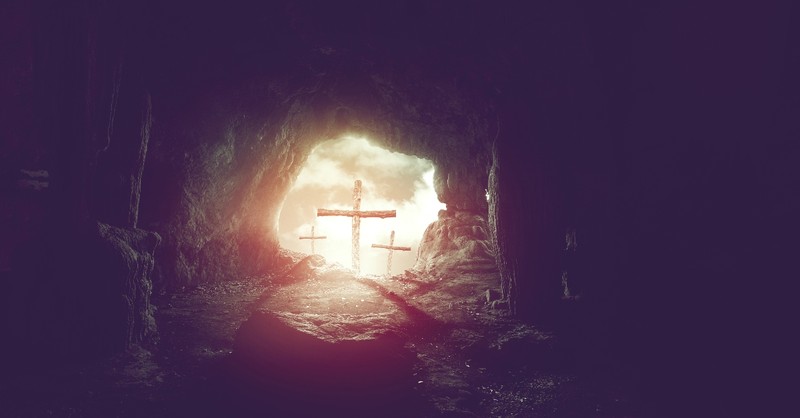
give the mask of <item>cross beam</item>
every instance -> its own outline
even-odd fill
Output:
[[[311,235],[309,236],[301,236],[299,237],[300,241],[305,239],[310,240],[311,244],[312,255],[315,254],[315,246],[314,244],[316,239],[325,239],[328,237],[326,236],[315,236],[314,231],[315,228],[312,224],[311,229]]]
[[[371,247],[385,249],[389,250],[388,256],[387,267],[387,276],[391,275],[391,268],[393,251],[411,251],[411,247],[399,246],[394,246],[395,231],[391,231],[389,245],[377,244],[372,244]]]
[[[352,218],[352,266],[355,271],[360,272],[360,249],[359,245],[360,235],[360,222],[362,217],[370,217],[385,218],[396,217],[396,210],[374,211],[360,211],[361,202],[362,184],[361,180],[355,180],[354,184],[353,199],[353,210],[340,210],[318,209],[317,216],[346,216]]]
[[[396,217],[396,210],[374,211],[366,211],[344,210],[340,210],[318,209],[317,216],[347,216],[354,217],[352,216],[364,217],[368,217],[387,218]]]

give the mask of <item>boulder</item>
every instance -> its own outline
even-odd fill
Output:
[[[232,359],[239,369],[252,376],[263,390],[261,395],[273,410],[300,415],[316,413],[332,408],[338,411],[353,411],[357,414],[392,415],[394,406],[401,407],[413,392],[413,365],[416,357],[405,347],[406,339],[402,332],[411,322],[402,309],[375,289],[353,276],[352,272],[337,265],[323,265],[321,256],[309,256],[299,262],[277,281],[282,285],[262,301],[258,309],[237,331]],[[376,412],[387,407],[389,412]]]
[[[497,270],[487,223],[483,216],[465,211],[441,210],[437,220],[430,224],[424,233],[419,249],[417,260],[413,269],[417,271],[426,273],[445,272],[455,273],[462,272],[480,272]]]

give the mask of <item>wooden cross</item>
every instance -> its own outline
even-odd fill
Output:
[[[391,268],[393,251],[411,251],[411,247],[394,246],[395,230],[391,231],[389,245],[375,244],[370,245],[373,248],[381,248],[389,250],[388,256],[387,269],[387,276],[391,274]]]
[[[315,236],[314,231],[314,227],[312,224],[311,229],[311,235],[309,236],[300,236],[299,239],[301,240],[306,239],[310,240],[311,244],[312,255],[315,254],[315,240],[320,239],[325,239],[328,237],[324,236]]]
[[[360,222],[362,217],[372,217],[383,218],[396,217],[396,210],[372,211],[360,211],[362,184],[361,180],[355,180],[353,195],[353,210],[340,210],[318,209],[317,216],[347,216],[352,218],[352,266],[355,271],[360,272],[360,249],[359,245],[360,233]]]

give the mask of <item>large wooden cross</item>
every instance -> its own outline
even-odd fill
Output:
[[[393,230],[390,235],[390,240],[388,245],[376,244],[371,245],[372,248],[380,248],[389,250],[388,256],[387,267],[387,276],[391,276],[391,272],[392,256],[394,251],[411,251],[411,247],[398,246],[394,246],[395,231]]]
[[[312,224],[311,229],[311,235],[309,236],[300,236],[299,239],[301,240],[306,239],[310,240],[311,244],[311,247],[312,255],[315,254],[315,240],[320,239],[325,239],[328,237],[324,236],[315,236],[314,231],[315,228]]]
[[[352,218],[352,267],[356,272],[360,272],[360,249],[359,245],[360,235],[360,224],[361,218],[368,217],[385,218],[396,217],[396,210],[370,211],[360,211],[361,200],[362,184],[361,180],[356,180],[354,184],[353,199],[353,210],[340,210],[318,209],[317,216],[347,216]]]

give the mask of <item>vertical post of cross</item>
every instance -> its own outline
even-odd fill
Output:
[[[391,276],[391,267],[393,255],[393,250],[389,250],[388,256],[387,267],[387,276]],[[390,236],[389,246],[393,246],[394,244],[395,232],[396,231],[392,230]]]
[[[359,246],[360,228],[361,219],[360,212],[362,188],[362,184],[361,180],[355,180],[353,194],[353,206],[352,227],[352,266],[355,271],[360,272],[360,250]]]
[[[299,239],[304,240],[302,239],[307,239],[311,241],[311,245],[312,255],[315,254],[315,240],[320,239],[325,239],[328,237],[324,236],[315,236],[315,232],[314,230],[315,228],[312,224],[311,229],[311,235],[309,236],[300,236]]]
[[[371,247],[374,248],[380,248],[389,250],[387,265],[387,276],[391,276],[391,268],[393,251],[411,251],[411,247],[398,246],[394,246],[395,231],[392,229],[390,236],[389,245],[377,244],[372,244]]]
[[[360,272],[360,222],[362,217],[385,218],[391,218],[396,217],[396,210],[368,211],[360,211],[361,204],[362,184],[361,180],[356,180],[354,184],[353,197],[353,210],[344,210],[318,209],[317,216],[347,216],[352,218],[352,264],[353,268],[356,272]]]

